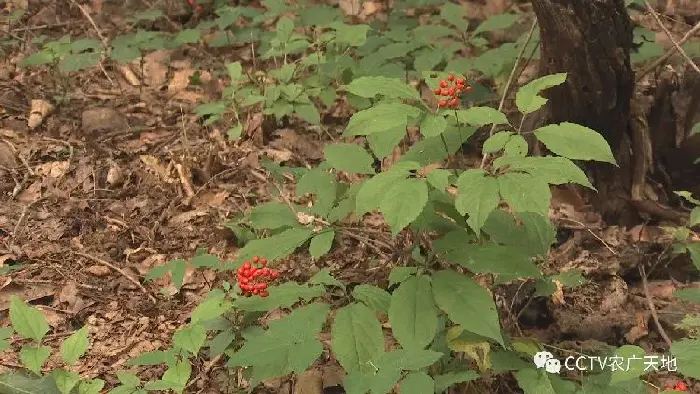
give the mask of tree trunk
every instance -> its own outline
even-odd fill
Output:
[[[630,51],[633,43],[632,24],[622,0],[532,0],[540,28],[541,51],[540,74],[544,75],[566,72],[568,76],[565,84],[549,89],[544,93],[549,99],[544,119],[548,123],[571,122],[581,124],[601,133],[610,145],[620,167],[597,163],[590,166],[598,192],[595,203],[606,222],[625,224],[636,219],[636,215],[628,202],[632,185],[632,171],[635,158],[631,152],[635,142],[628,132],[634,83],[634,75],[630,61]]]

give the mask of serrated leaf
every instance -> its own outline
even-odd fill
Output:
[[[645,373],[645,368],[649,367],[645,362],[645,350],[639,347],[632,345],[623,345],[615,351],[613,356],[618,360],[624,360],[624,368],[612,368],[610,383],[612,385],[629,380],[638,378]]]
[[[404,349],[423,349],[432,342],[437,332],[438,324],[438,312],[433,299],[430,280],[425,276],[407,278],[393,293],[389,309],[389,321],[392,327],[392,333]]]
[[[342,282],[334,278],[331,274],[329,268],[324,268],[316,273],[313,277],[309,279],[308,284],[318,284],[326,286],[336,286],[345,289],[345,284]]]
[[[538,94],[542,91],[549,88],[563,84],[566,80],[567,76],[565,72],[556,74],[548,75],[534,80],[520,88],[516,94],[516,105],[521,113],[528,114],[536,111],[542,107],[548,100]]]
[[[434,376],[435,386],[435,392],[441,393],[453,385],[460,383],[469,382],[477,379],[479,376],[477,372],[469,370],[469,371],[460,372],[454,373],[448,373],[441,375]]]
[[[234,302],[234,306],[239,309],[250,312],[259,311],[267,311],[278,308],[287,308],[302,300],[308,301],[314,298],[322,296],[325,291],[324,287],[319,285],[315,286],[310,286],[293,282],[286,282],[278,286],[268,287],[268,297],[260,297],[240,298]]]
[[[696,207],[691,210],[689,217],[689,220],[687,226],[689,227],[693,227],[699,224],[700,224],[700,207]]]
[[[234,263],[236,269],[245,260],[251,259],[255,256],[263,256],[270,262],[287,256],[313,236],[313,230],[302,228],[290,228],[278,234],[266,238],[253,240],[247,243],[239,252],[238,257]]]
[[[32,307],[16,296],[10,296],[10,306],[9,310],[10,320],[15,331],[19,334],[26,338],[32,339],[39,342],[49,330],[45,317],[40,311]]]
[[[431,186],[440,191],[445,191],[446,187],[450,184],[450,178],[453,174],[451,171],[443,169],[434,169],[426,174],[426,179]]]
[[[486,175],[485,171],[478,169],[469,169],[461,174],[457,181],[458,194],[455,203],[455,207],[461,215],[469,215],[467,222],[475,233],[479,234],[481,229],[491,212],[497,208],[499,201],[499,184],[496,178],[492,177]]]
[[[504,157],[500,158],[498,168],[509,166],[511,170],[526,172],[533,176],[537,177],[550,184],[557,185],[568,183],[575,183],[596,190],[590,182],[586,174],[574,163],[567,158],[561,157],[545,156],[547,157]]]
[[[2,390],[3,394],[58,394],[59,392],[53,379],[50,375],[44,376],[40,378],[23,373],[13,372],[8,372],[0,374],[0,387]]]
[[[434,394],[435,390],[435,382],[429,375],[424,372],[412,372],[403,379],[400,384],[400,394]]]
[[[65,394],[69,394],[78,383],[80,381],[80,377],[77,373],[59,369],[60,370],[54,370],[51,375],[60,393]]]
[[[502,276],[521,278],[536,278],[541,277],[541,273],[537,266],[532,262],[531,257],[527,254],[519,247],[507,246],[488,243],[484,244],[468,244],[459,249],[448,252],[445,256],[446,260],[463,266],[475,273],[487,273]]]
[[[673,341],[670,351],[676,358],[678,370],[681,373],[685,376],[700,380],[700,339],[681,339],[683,340]]]
[[[335,231],[327,230],[311,238],[309,249],[310,254],[313,259],[317,259],[326,254],[331,249],[335,235]]]
[[[356,300],[360,301],[375,311],[387,315],[388,313],[391,301],[391,295],[384,290],[372,285],[361,284],[356,286],[353,290],[352,295]]]
[[[187,351],[193,355],[197,355],[202,346],[203,346],[206,339],[207,333],[203,326],[195,324],[178,329],[173,336],[173,345],[176,347]]]
[[[444,355],[443,353],[430,350],[420,349],[413,349],[409,350],[405,349],[398,349],[392,351],[383,353],[377,360],[376,367],[380,369],[386,369],[412,371],[419,370],[431,366],[436,362]]]
[[[544,216],[530,212],[524,212],[517,215],[522,224],[520,225],[515,222],[515,218],[510,214],[501,210],[494,210],[488,218],[482,230],[488,234],[491,240],[500,244],[509,245],[521,250],[521,253],[527,257],[542,256],[546,256],[550,247],[555,242],[555,230],[548,218]]]
[[[392,234],[396,235],[403,229],[416,219],[423,209],[428,200],[428,187],[424,180],[410,178],[397,181],[392,186],[388,188],[380,203],[380,208],[384,217],[392,230]]]
[[[469,107],[471,108],[456,111],[456,116],[459,123],[467,124],[475,126],[483,126],[489,124],[509,124],[509,123],[505,115],[500,111],[494,108],[488,107]]]
[[[99,62],[101,58],[101,53],[95,52],[96,53],[88,52],[84,53],[69,54],[59,61],[59,72],[66,73],[79,71],[96,66]]]
[[[248,338],[241,349],[234,353],[227,366],[252,366],[255,381],[277,377],[293,372],[299,374],[308,368],[322,353],[323,347],[316,337],[323,327],[330,309],[328,305],[320,303],[295,309],[292,313],[281,319],[270,322],[269,327],[264,334]]]
[[[478,25],[476,29],[474,30],[473,35],[477,35],[482,33],[489,32],[496,30],[507,29],[520,19],[520,15],[505,13],[503,14],[497,14],[487,19]]]
[[[476,127],[452,127],[448,126],[447,130],[441,135],[437,137],[427,138],[414,144],[401,158],[398,162],[410,161],[417,162],[422,166],[426,166],[433,163],[439,162],[458,151],[461,147],[476,131]]]
[[[558,124],[552,124],[537,129],[533,132],[539,141],[543,143],[549,150],[558,155],[573,160],[592,160],[610,163],[614,165],[617,165],[609,145],[602,135],[591,129],[577,124],[566,122]]]
[[[389,282],[389,287],[391,287],[395,284],[404,282],[419,271],[417,267],[394,267],[391,271],[388,278]]]
[[[512,136],[504,146],[504,156],[515,157],[524,157],[528,154],[529,147],[527,142],[523,136],[519,134]]]
[[[539,179],[528,174],[516,173],[507,173],[497,178],[499,191],[500,195],[508,204],[511,208],[517,212],[532,212],[547,216],[551,199],[551,192],[547,183]]]
[[[91,380],[85,380],[81,381],[78,385],[78,394],[99,394],[104,387],[105,381],[101,379],[93,379]]]
[[[474,279],[456,272],[442,269],[433,275],[433,292],[437,305],[448,314],[449,319],[459,325],[465,330],[494,340],[504,347],[504,342],[501,332],[497,310],[491,293],[477,283]],[[480,317],[475,320],[475,316]]]
[[[700,303],[700,288],[685,288],[683,289],[676,289],[673,294],[674,296],[679,298],[680,300],[689,302]]]
[[[542,369],[537,370],[533,369],[525,369],[517,372],[515,375],[519,385],[525,394],[556,394],[546,372]]]
[[[380,323],[372,310],[360,303],[355,303],[340,309],[336,315],[332,327],[332,335],[331,348],[340,365],[349,373],[356,372],[374,372],[374,367],[369,363],[376,362],[384,350],[384,339]]]
[[[72,334],[60,345],[60,353],[62,358],[66,364],[71,365],[75,363],[81,357],[82,357],[88,348],[89,344],[87,327],[84,326]]]
[[[431,114],[426,114],[422,120],[420,126],[420,131],[423,136],[427,138],[431,137],[435,137],[440,135],[446,130],[447,126],[447,120],[443,116]]]
[[[395,128],[406,127],[409,118],[417,117],[421,111],[410,105],[399,103],[380,103],[369,108],[355,113],[351,118],[345,130],[344,136],[350,136],[369,135],[373,133],[385,132]]]
[[[406,128],[405,125],[377,133],[373,133],[366,136],[369,146],[378,158],[382,159],[393,153],[395,147],[403,140],[406,135]]]
[[[22,347],[19,354],[19,358],[23,366],[27,368],[30,371],[38,375],[41,375],[41,368],[50,355],[51,348],[47,346],[40,346],[36,347],[28,345]]]
[[[393,167],[388,171],[382,172],[365,181],[359,189],[355,198],[356,204],[355,210],[356,214],[361,215],[379,208],[380,203],[388,190],[396,183],[408,177],[410,171],[406,168],[397,168]],[[415,165],[416,170],[420,165]]]
[[[324,149],[324,156],[326,160],[333,168],[353,174],[374,174],[374,170],[372,167],[374,160],[370,154],[364,149],[357,144],[353,143],[337,143],[335,144],[327,144]]]
[[[459,5],[449,2],[443,4],[443,6],[440,15],[441,18],[451,24],[457,28],[460,34],[466,32],[468,26],[467,22],[465,18],[465,8],[461,5]]]
[[[503,149],[508,141],[510,140],[514,133],[507,131],[501,131],[494,134],[487,139],[484,143],[482,149],[483,154],[488,154],[497,152]]]
[[[400,79],[396,78],[389,78],[381,76],[373,76],[369,77],[361,77],[354,80],[346,86],[347,91],[358,96],[366,98],[373,98],[378,95],[390,98],[407,99],[411,99],[420,100],[420,95],[415,89],[408,85]]]
[[[367,34],[370,29],[370,26],[364,24],[354,25],[347,25],[340,22],[336,22],[328,26],[336,30],[336,41],[342,44],[346,44],[353,47],[356,47],[364,45],[367,39]]]
[[[314,204],[311,211],[322,216],[326,216],[335,203],[338,190],[338,186],[334,175],[321,169],[316,168],[309,171],[301,177],[297,183],[297,195],[301,196],[306,193],[311,193],[315,195]]]

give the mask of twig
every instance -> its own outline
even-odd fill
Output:
[[[676,42],[674,40],[674,47],[670,48],[665,54],[660,57],[646,68],[639,73],[636,78],[636,82],[638,82],[647,74],[662,64],[675,53],[678,47],[682,45],[698,32],[700,32],[700,21],[695,26],[684,35],[681,39]],[[695,66],[695,64],[691,62],[691,64]],[[670,39],[673,41],[673,38]]]
[[[674,38],[673,36],[660,19],[658,15],[649,2],[645,0],[645,4],[647,8],[663,31],[669,38],[677,50],[691,66],[696,72],[700,74],[700,69],[687,54],[684,50]]]
[[[219,361],[222,355],[217,355],[207,363],[206,363],[204,367],[195,378],[190,381],[186,386],[187,389],[194,385],[200,380],[204,379],[209,373],[212,369]]]
[[[378,254],[382,256],[386,256],[386,253],[377,246],[372,243],[373,241],[378,243],[382,242],[377,240],[373,240],[369,238],[363,237],[357,234],[355,234],[349,231],[345,231],[341,230],[340,232],[345,235],[356,240],[365,244],[372,249]],[[389,246],[386,243],[385,246]]]
[[[535,29],[537,25],[537,19],[535,18],[529,31],[527,37],[523,46],[518,54],[508,79],[504,88],[504,91],[500,100],[498,108],[499,112],[503,109],[506,98],[510,87],[513,82],[516,71],[523,56],[526,48],[530,41],[534,33]],[[488,159],[489,155],[485,154],[482,158],[480,166],[483,169]],[[492,136],[497,124],[493,123],[489,132],[489,136]]]
[[[79,252],[74,252],[75,254],[91,260],[107,267],[117,272],[123,276],[128,280],[139,288],[143,293],[147,295],[150,300],[155,304],[157,299],[151,294],[148,291],[139,281],[133,278],[129,275],[123,270],[119,268],[107,261],[91,255],[85,253]]]
[[[646,274],[644,267],[640,265],[639,270],[642,281],[643,290],[653,319],[657,329],[660,335],[670,349],[671,345],[672,347],[672,342],[666,333],[664,329],[660,323],[656,309],[649,291]]]

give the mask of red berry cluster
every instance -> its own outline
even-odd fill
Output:
[[[198,4],[197,4],[196,0],[187,0],[191,7],[192,6],[195,10],[197,12],[201,12],[203,8],[202,5]]]
[[[683,392],[687,391],[688,387],[686,383],[682,381],[678,381],[675,386],[670,386],[666,387],[667,390],[671,390],[676,391]]]
[[[445,79],[441,79],[439,82],[439,87],[434,89],[434,95],[445,97],[445,98],[439,101],[439,107],[453,108],[457,108],[459,104],[459,97],[461,97],[462,92],[470,92],[473,88],[466,84],[466,80],[463,78],[456,78],[452,73]]]
[[[253,295],[258,295],[261,297],[267,297],[269,294],[267,290],[268,284],[267,282],[260,279],[268,278],[272,280],[276,279],[280,276],[279,272],[266,267],[267,259],[254,256],[251,263],[250,261],[246,260],[242,266],[240,266],[237,272],[238,285],[245,297],[249,297]]]

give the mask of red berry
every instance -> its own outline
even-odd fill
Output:
[[[202,5],[197,4],[195,8],[196,12],[201,12],[203,9]]]
[[[257,263],[259,262],[259,258],[258,256],[254,256],[252,260],[254,262],[252,263]]]
[[[265,258],[261,258],[260,260],[260,264],[264,266],[267,264],[267,260]]]
[[[257,283],[255,287],[260,290],[263,290],[267,288],[267,284],[266,282]]]
[[[676,384],[675,389],[679,391],[685,391],[687,390],[687,386],[686,383],[681,381]]]
[[[256,294],[255,295],[259,294],[259,292],[260,290],[256,288],[255,288],[252,290],[252,294]]]
[[[246,260],[243,265],[244,270],[248,270],[252,267],[251,266],[250,262]]]
[[[456,90],[455,87],[453,87],[448,90],[448,95],[450,96],[454,96]]]
[[[270,277],[273,279],[275,279],[279,278],[280,274],[278,271],[271,271],[270,273]]]
[[[441,95],[441,89],[439,88],[435,88],[433,92],[434,92],[435,95]]]
[[[270,275],[271,270],[268,268],[266,267],[262,269],[261,268],[262,276],[266,276],[266,277]]]
[[[449,81],[453,81],[455,78],[456,77],[452,74],[449,74],[448,79]]]
[[[449,87],[448,86],[448,85],[447,81],[443,80],[441,80],[440,83],[440,87],[445,88]]]
[[[466,81],[464,78],[461,78],[457,79],[456,83],[459,85],[463,85],[467,82]]]
[[[265,297],[269,296],[269,293],[266,291],[260,291],[259,294],[260,297]]]
[[[442,107],[443,107],[447,105],[447,100],[442,100],[439,102],[439,106]]]
[[[242,278],[240,279],[239,280],[240,284],[247,284],[249,281],[250,280],[246,278]]]
[[[188,0],[188,2],[190,5],[194,5],[195,4],[195,0]]]
[[[452,98],[454,99],[451,99],[449,103],[451,107],[456,108],[458,105],[458,100],[456,98]]]

